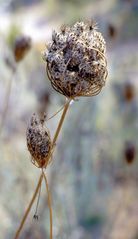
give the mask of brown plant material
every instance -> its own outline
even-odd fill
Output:
[[[125,146],[124,153],[124,157],[127,164],[132,164],[134,161],[136,153],[136,149],[134,144],[131,142],[127,142]]]
[[[101,33],[97,31],[96,27],[94,23],[86,22],[77,22],[71,27],[62,26],[60,33],[53,32],[52,37],[52,41],[44,53],[43,58],[47,63],[47,73],[52,85],[55,90],[69,98],[73,98],[77,96],[90,96],[97,95],[101,90],[105,83],[107,76],[107,64],[106,60],[105,55],[106,48],[104,39]]]
[[[50,102],[50,92],[49,92],[45,90],[41,92],[40,93],[38,97],[38,102],[39,100],[40,104],[45,105],[47,106]]]
[[[108,36],[112,39],[114,39],[116,37],[117,33],[116,27],[112,24],[109,24],[107,29],[108,33]]]
[[[44,123],[45,122],[45,118],[41,119],[35,114],[33,114],[26,132],[27,138],[27,146],[30,153],[32,157],[32,163],[36,165],[35,166],[42,168],[47,162],[49,158],[49,156],[51,152],[51,148],[52,146],[49,132]]]
[[[40,117],[43,117],[44,111],[46,115],[47,114],[49,105],[50,103],[50,92],[49,92],[45,90],[44,90],[40,92],[38,96],[38,110]]]
[[[133,87],[132,83],[126,83],[124,86],[124,97],[127,102],[131,102],[133,99],[135,95],[134,85]]]
[[[31,47],[31,38],[29,37],[23,36],[18,37],[15,41],[14,48],[14,54],[15,60],[16,62],[20,62],[25,56],[27,54]]]

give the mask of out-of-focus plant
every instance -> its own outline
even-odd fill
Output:
[[[31,47],[31,40],[30,38],[25,36],[21,36],[17,38],[14,39],[15,35],[15,32],[13,35],[14,37],[12,38],[11,36],[10,40],[12,45],[12,50],[13,58],[11,59],[6,56],[5,61],[6,65],[10,67],[12,71],[10,80],[8,85],[6,94],[4,103],[3,110],[0,121],[0,135],[1,133],[3,128],[7,113],[8,109],[9,102],[11,91],[13,81],[15,77],[18,63],[23,60],[23,59],[30,49]]]

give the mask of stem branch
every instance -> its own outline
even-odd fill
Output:
[[[24,224],[29,213],[31,209],[37,195],[42,182],[43,176],[43,174],[41,174],[36,188],[33,196],[27,209],[25,213],[18,229],[14,238],[15,239],[17,239],[19,236]]]
[[[41,186],[42,180],[44,176],[45,184],[46,182],[46,187],[48,195],[48,202],[50,217],[50,239],[52,239],[52,214],[51,199],[46,176],[43,171],[43,168],[35,191],[31,201],[25,213],[18,230],[17,231],[15,236],[14,239],[18,239],[19,236],[24,224],[29,213],[31,209],[37,195]],[[52,145],[55,146],[55,144],[59,135],[61,129],[66,115],[68,109],[71,101],[73,99],[68,99],[68,102],[65,104],[64,109],[59,122],[55,133],[54,136],[53,140]],[[48,158],[47,163],[44,167],[46,168],[48,163],[49,163],[49,159]],[[51,155],[51,153],[49,157],[50,159]]]

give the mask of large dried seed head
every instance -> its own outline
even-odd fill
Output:
[[[75,23],[72,27],[64,26],[61,27],[61,32],[57,33],[53,31],[51,43],[44,53],[43,57],[47,64],[47,70],[48,76],[54,89],[67,97],[73,98],[77,96],[92,96],[98,94],[101,90],[105,83],[107,75],[107,66],[106,62],[105,53],[106,48],[104,39],[101,33],[96,30],[96,24],[92,22],[79,22]]]
[[[51,151],[51,141],[48,129],[46,127],[44,124],[45,119],[41,119],[35,114],[33,114],[33,115],[28,126],[26,134],[27,140],[27,146],[30,153],[32,157],[32,161],[36,166],[41,168],[46,166],[47,165]]]

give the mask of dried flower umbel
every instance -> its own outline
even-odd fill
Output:
[[[26,133],[27,138],[27,142],[28,150],[29,150],[32,157],[32,163],[36,166],[41,168],[45,167],[45,166],[48,162],[51,151],[51,148],[52,146],[49,132],[44,123],[45,123],[45,117],[44,119],[40,119],[36,114],[32,114],[34,115],[32,116]]]
[[[85,22],[77,22],[71,27],[61,26],[61,32],[57,33],[53,31],[51,44],[49,45],[44,53],[43,58],[47,63],[47,73],[52,85],[55,90],[69,98],[73,98],[77,96],[90,96],[97,95],[101,90],[105,83],[107,76],[107,64],[105,54],[106,48],[104,39],[101,33],[97,31],[97,29],[94,23]]]

